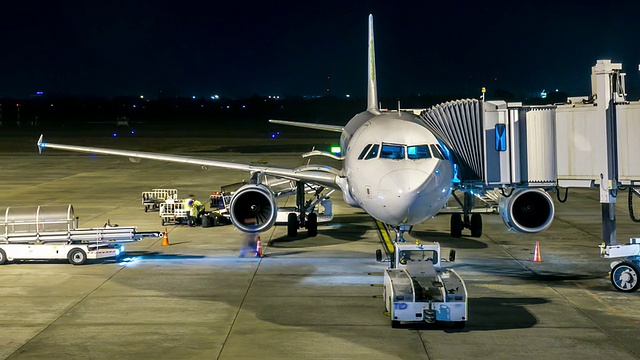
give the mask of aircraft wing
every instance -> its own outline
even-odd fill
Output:
[[[245,171],[252,173],[259,173],[292,180],[296,181],[301,180],[308,183],[312,183],[335,189],[340,189],[337,183],[337,178],[342,176],[342,172],[329,166],[315,165],[306,165],[293,169],[255,165],[191,157],[187,156],[148,152],[121,150],[84,146],[68,145],[51,143],[43,141],[43,135],[41,135],[37,144],[40,152],[43,149],[55,149],[96,154],[111,155],[129,157],[131,161],[136,162],[142,159],[147,159],[170,162],[197,165],[205,167],[214,167]]]
[[[344,127],[342,126],[323,124],[309,123],[301,122],[297,122],[282,120],[270,119],[269,122],[272,123],[298,127],[308,128],[312,129],[328,131],[337,132],[341,133]]]

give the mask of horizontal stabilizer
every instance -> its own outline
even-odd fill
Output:
[[[342,126],[323,124],[310,123],[298,122],[282,120],[278,120],[270,119],[269,122],[272,123],[290,126],[308,128],[326,131],[338,132],[342,132],[344,127]]]

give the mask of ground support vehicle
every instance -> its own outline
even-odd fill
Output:
[[[601,251],[601,256],[605,258],[625,258],[622,260],[616,260],[611,263],[610,279],[613,286],[618,290],[624,292],[633,292],[640,289],[640,238],[631,238],[629,244],[607,245],[603,243],[600,245]]]
[[[386,311],[390,314],[391,326],[395,328],[402,323],[427,323],[446,322],[451,323],[458,328],[464,327],[468,318],[468,297],[466,287],[463,281],[454,270],[441,267],[441,250],[438,242],[421,243],[417,242],[412,244],[396,242],[394,248],[393,260],[384,274],[384,295]],[[451,250],[449,261],[455,261],[455,251]]]
[[[134,242],[146,237],[162,237],[162,232],[137,232],[135,227],[110,226],[109,221],[104,227],[92,228],[77,228],[78,219],[74,214],[72,205],[62,206],[19,208],[6,208],[4,222],[0,223],[0,227],[3,231],[0,235],[0,265],[13,260],[42,260],[67,259],[71,264],[78,265],[84,264],[88,259],[97,259],[120,256],[123,252],[125,243]]]
[[[145,212],[152,211],[158,211],[162,203],[169,199],[177,199],[177,189],[153,189],[149,191],[142,192],[142,204],[144,208]]]

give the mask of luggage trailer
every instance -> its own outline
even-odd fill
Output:
[[[0,265],[13,260],[42,260],[67,259],[72,265],[83,265],[87,260],[113,257],[118,258],[124,251],[124,244],[138,241],[143,238],[163,236],[163,232],[137,232],[135,226],[112,226],[107,223],[104,227],[90,228],[78,228],[78,219],[75,215],[72,205],[62,205],[64,206],[10,207],[5,210],[3,223],[0,223],[0,230],[4,230],[0,237]]]

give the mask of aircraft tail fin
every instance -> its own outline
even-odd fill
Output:
[[[377,92],[376,75],[375,58],[374,39],[373,24],[373,16],[371,13],[369,16],[369,26],[368,49],[368,83],[367,106],[367,111],[379,111],[378,99]]]

